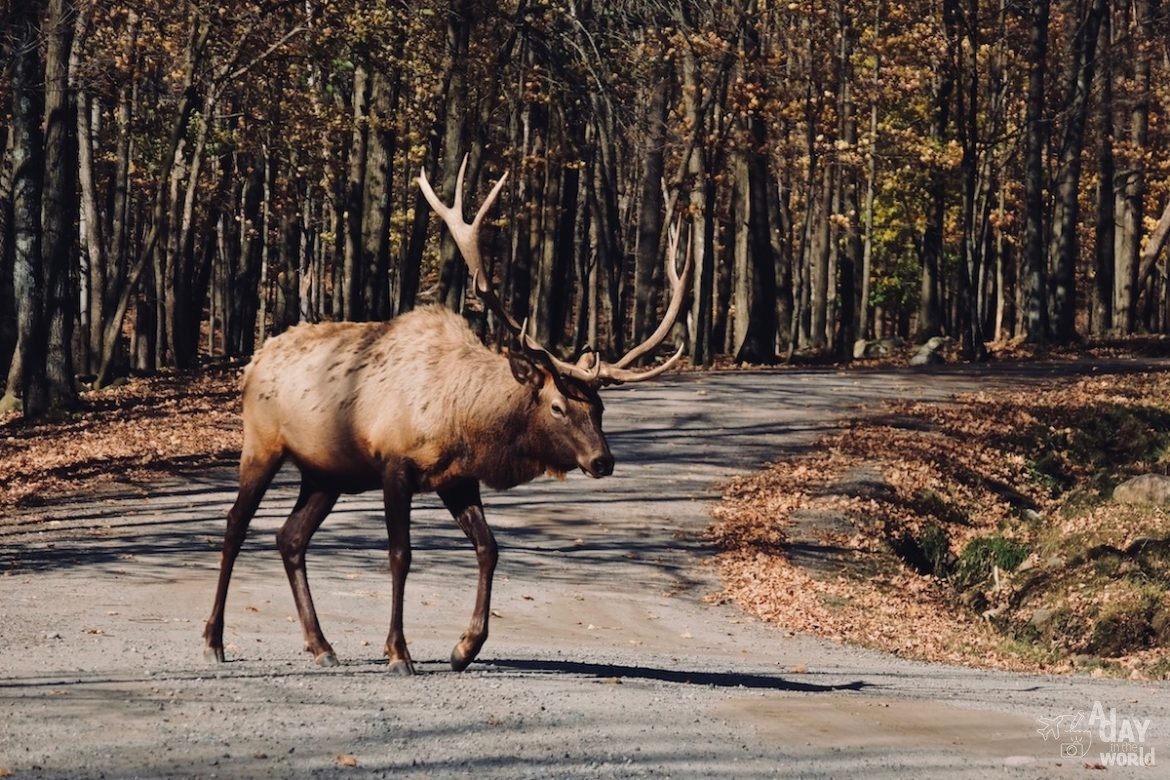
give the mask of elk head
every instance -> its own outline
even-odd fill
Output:
[[[652,368],[637,371],[629,366],[658,347],[668,334],[681,309],[692,266],[688,251],[681,275],[675,267],[680,230],[676,224],[669,231],[666,267],[672,293],[664,318],[651,336],[614,363],[604,361],[598,353],[589,348],[575,363],[559,359],[528,334],[527,320],[521,325],[508,313],[492,288],[482,262],[478,235],[485,217],[499,195],[506,180],[506,173],[496,182],[471,222],[465,222],[462,199],[463,181],[467,163],[465,155],[457,177],[453,204],[449,206],[440,201],[422,170],[418,178],[419,187],[433,209],[444,221],[470,272],[475,290],[483,305],[501,321],[513,339],[508,356],[515,380],[533,389],[534,417],[534,438],[550,451],[540,453],[553,470],[562,472],[577,466],[594,478],[612,474],[613,460],[601,426],[603,407],[598,391],[605,386],[648,380],[670,369],[680,361],[686,345],[681,345],[668,360]]]

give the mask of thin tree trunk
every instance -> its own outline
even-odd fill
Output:
[[[1040,343],[1047,341],[1049,333],[1047,297],[1047,260],[1044,250],[1043,212],[1044,206],[1044,156],[1046,125],[1043,117],[1047,58],[1049,15],[1049,0],[1033,0],[1031,11],[1031,39],[1026,58],[1029,73],[1025,115],[1026,151],[1025,186],[1025,233],[1024,250],[1026,310],[1025,315],[1025,331],[1029,342]]]
[[[39,417],[49,408],[50,398],[46,375],[47,332],[44,314],[45,286],[41,254],[42,162],[43,72],[38,43],[38,3],[30,0],[11,0],[9,6],[13,59],[10,91],[12,99],[11,129],[14,139],[10,158],[13,171],[12,203],[13,263],[14,294],[17,305],[18,359],[11,363],[5,397],[0,400],[0,411],[19,406],[18,396],[22,399],[24,416],[28,419]]]
[[[1112,33],[1112,12],[1107,9],[1102,20],[1103,29],[1098,35],[1098,57],[1101,67],[1101,93],[1096,114],[1098,139],[1097,154],[1098,181],[1096,193],[1095,248],[1095,271],[1092,316],[1092,331],[1099,335],[1114,329],[1114,285],[1115,257],[1114,184],[1115,170],[1113,148],[1113,89],[1114,69]]]
[[[1137,327],[1137,306],[1141,288],[1139,283],[1140,261],[1140,246],[1146,189],[1144,152],[1148,148],[1149,105],[1151,70],[1151,56],[1147,27],[1150,22],[1150,9],[1148,0],[1136,0],[1133,6],[1134,20],[1133,26],[1134,80],[1135,98],[1129,112],[1129,138],[1131,149],[1126,156],[1124,167],[1117,169],[1117,177],[1121,183],[1115,187],[1118,217],[1115,241],[1117,266],[1116,281],[1120,288],[1116,306],[1117,311],[1124,312],[1126,333],[1134,333]]]
[[[1076,268],[1079,252],[1077,233],[1079,222],[1079,196],[1085,125],[1088,117],[1089,93],[1093,81],[1096,61],[1097,41],[1102,19],[1108,8],[1107,0],[1092,0],[1082,23],[1079,14],[1074,18],[1077,22],[1072,54],[1065,77],[1067,90],[1056,190],[1056,206],[1053,221],[1053,294],[1054,298],[1053,333],[1058,342],[1069,342],[1075,337],[1075,319],[1077,303]]]
[[[349,150],[348,171],[345,202],[344,289],[342,317],[348,321],[364,319],[361,275],[364,267],[361,259],[366,173],[368,161],[370,78],[365,62],[360,62],[355,68],[352,83],[352,136]]]
[[[449,204],[455,192],[456,176],[463,159],[467,119],[467,85],[464,72],[470,44],[470,35],[473,24],[472,0],[448,0],[447,51],[447,79],[444,100],[443,162],[440,195]],[[440,245],[440,262],[439,299],[446,307],[461,311],[466,277],[465,267],[449,234],[443,231]]]
[[[12,221],[12,169],[10,165],[12,153],[12,143],[14,136],[7,127],[0,127],[0,203],[0,376],[6,378],[16,353],[16,319],[17,303],[13,292]]]
[[[943,234],[946,209],[948,174],[936,164],[929,173],[927,218],[921,241],[922,272],[916,340],[923,341],[941,333],[943,326],[943,301],[940,290],[942,272]],[[946,143],[946,134],[950,121],[951,103],[955,82],[954,70],[947,62],[939,62],[936,67],[931,97],[931,115],[928,136],[931,144],[940,147]]]
[[[398,89],[391,89],[387,77],[380,72],[372,74],[370,117],[371,125],[368,141],[368,154],[364,192],[363,255],[364,307],[368,318],[372,320],[385,320],[392,316],[389,275],[390,227],[392,164],[396,148],[396,138],[393,127],[393,114],[396,109]]]
[[[660,243],[662,235],[663,204],[662,193],[668,100],[672,81],[671,74],[663,73],[651,87],[647,112],[648,132],[646,143],[645,166],[640,188],[637,249],[635,263],[634,316],[633,343],[642,343],[657,325],[656,309],[659,292],[654,285],[655,271],[661,267]]]

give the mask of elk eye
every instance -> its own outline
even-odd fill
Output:
[[[554,417],[562,418],[566,416],[566,411],[564,405],[560,400],[554,400],[551,405],[551,410]]]

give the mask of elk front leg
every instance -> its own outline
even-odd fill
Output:
[[[338,662],[332,647],[325,638],[320,627],[308,584],[305,563],[305,554],[312,536],[320,526],[338,498],[338,492],[320,490],[311,485],[309,477],[303,477],[300,494],[294,510],[278,532],[276,538],[293,594],[303,631],[306,651],[312,655],[319,666],[337,666]]]
[[[469,626],[451,653],[451,666],[456,671],[462,671],[475,659],[488,636],[492,582],[498,558],[498,548],[493,534],[484,517],[478,482],[468,481],[438,492],[440,497],[459,525],[475,546],[479,571],[477,594],[475,607]]]
[[[404,637],[403,624],[403,608],[405,584],[410,567],[412,555],[410,537],[410,515],[412,494],[406,483],[405,476],[399,467],[389,467],[384,478],[384,494],[385,516],[389,542],[389,564],[392,581],[392,600],[390,625],[385,647],[391,673],[409,675],[414,673],[413,663]]]
[[[212,611],[204,629],[205,655],[209,660],[225,661],[223,644],[224,612],[233,566],[247,534],[248,527],[264,494],[281,464],[282,458],[277,454],[262,456],[253,453],[246,448],[240,467],[240,487],[236,501],[228,514],[227,524],[221,558],[220,572]]]

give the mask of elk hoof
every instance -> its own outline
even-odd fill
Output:
[[[225,658],[224,649],[221,647],[209,647],[204,648],[204,658],[208,661],[214,663],[225,663]]]
[[[388,669],[390,674],[401,676],[410,676],[416,674],[412,664],[409,660],[398,659],[389,661]]]
[[[450,661],[453,671],[460,672],[466,669],[475,658],[478,653],[478,648],[469,652],[464,650],[461,643],[452,650]]]
[[[335,667],[339,665],[339,662],[335,654],[331,651],[326,651],[316,656],[314,660],[317,665],[321,667]]]

